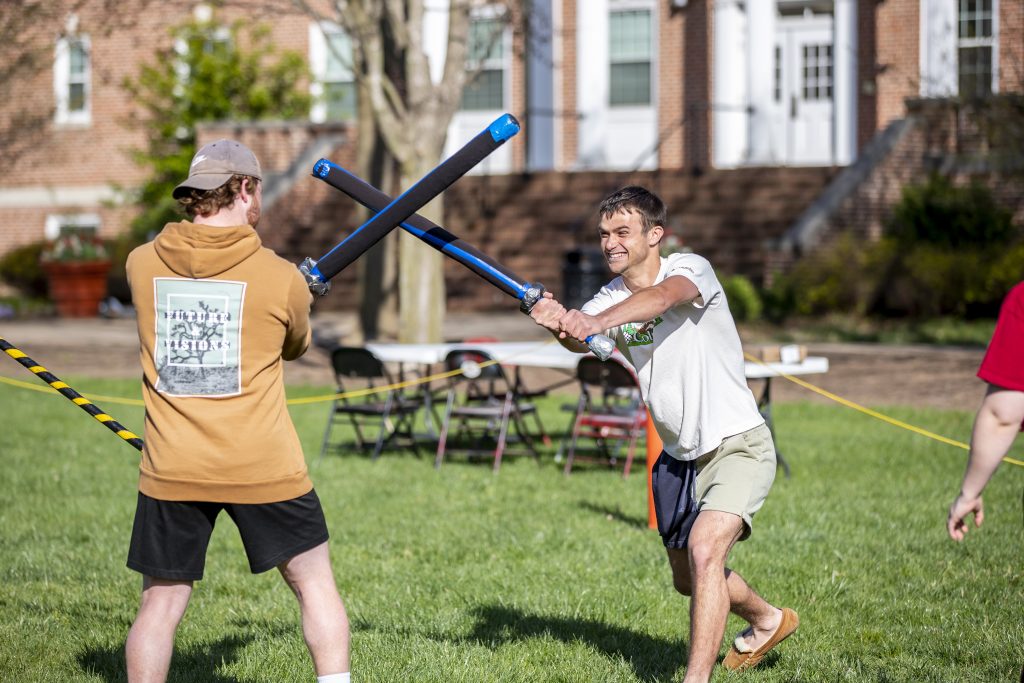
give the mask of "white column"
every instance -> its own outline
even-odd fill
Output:
[[[529,20],[533,41],[528,47],[527,68],[526,136],[527,144],[527,170],[536,171],[553,169],[555,144],[554,131],[554,65],[556,61],[553,46],[555,34],[552,12],[551,0],[536,0],[532,3],[533,13]]]
[[[609,96],[609,0],[576,0],[577,6],[576,105],[580,117],[578,121],[578,168],[603,168],[607,166],[605,155],[605,139],[608,134]]]
[[[749,99],[752,109],[748,123],[749,149],[747,163],[758,165],[774,163],[772,141],[773,132],[771,110],[774,102],[776,17],[777,12],[775,0],[757,0],[747,3],[747,66]]]
[[[714,5],[714,39],[712,95],[713,147],[712,151],[713,163],[716,167],[733,167],[742,163],[747,154],[747,113],[745,109],[749,101],[747,91],[745,17],[739,0],[717,0]]]
[[[848,165],[856,158],[857,150],[858,60],[858,43],[857,0],[835,0],[835,12],[833,50],[833,75],[834,157],[836,165]]]
[[[951,0],[920,0],[920,96],[925,97],[956,97],[958,90],[957,27],[957,17],[958,3]]]

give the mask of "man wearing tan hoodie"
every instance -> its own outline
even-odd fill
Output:
[[[319,680],[324,683],[349,683],[349,629],[346,613],[335,584],[328,553],[328,534],[321,506],[309,478],[299,440],[286,408],[282,364],[303,355],[309,344],[311,295],[297,268],[263,247],[254,227],[261,217],[262,175],[255,154],[235,140],[219,140],[202,147],[193,158],[188,179],[175,188],[174,196],[192,221],[168,224],[155,239],[131,252],[126,267],[138,320],[145,406],[145,448],[141,459],[138,501],[127,566],[143,574],[141,605],[125,646],[129,681],[164,681],[168,673],[176,629],[187,607],[194,581],[202,579],[207,547],[218,513],[223,509],[238,527],[253,574],[276,567],[299,600],[304,635]]]

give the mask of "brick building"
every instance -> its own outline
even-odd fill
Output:
[[[535,0],[527,31],[502,29],[496,10],[484,2],[476,14],[471,35],[501,35],[476,52],[482,69],[447,132],[447,150],[451,152],[505,110],[518,115],[524,131],[447,192],[446,225],[515,268],[521,265],[541,280],[557,281],[565,252],[590,241],[591,210],[603,193],[630,178],[650,184],[669,199],[675,233],[724,268],[762,279],[771,260],[770,245],[790,234],[809,206],[862,158],[892,124],[908,118],[907,100],[968,97],[1024,91],[1024,2],[1013,0]],[[36,47],[42,66],[9,83],[0,110],[0,140],[9,140],[6,172],[0,182],[0,253],[76,225],[110,236],[124,230],[135,211],[127,199],[145,176],[130,152],[146,143],[146,131],[129,121],[140,112],[121,87],[159,47],[175,44],[171,29],[193,14],[226,22],[242,16],[269,24],[274,45],[306,56],[312,76],[307,86],[316,98],[307,120],[255,125],[224,123],[201,128],[203,140],[229,133],[250,143],[267,166],[268,217],[286,228],[266,240],[289,258],[318,253],[357,219],[351,203],[311,181],[303,164],[322,156],[352,164],[354,86],[343,56],[349,40],[336,25],[295,11],[291,3],[230,3],[215,13],[195,1],[170,0],[129,16],[111,18],[109,3],[65,0],[18,43]],[[443,55],[446,43],[445,0],[425,0],[425,49],[433,58]],[[453,298],[449,304],[468,307],[487,305],[488,297]],[[523,234],[544,248],[524,247]],[[434,78],[439,77],[441,59],[434,59]]]

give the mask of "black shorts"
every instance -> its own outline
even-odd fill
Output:
[[[329,540],[322,508],[314,489],[299,498],[275,503],[247,504],[158,500],[139,493],[127,564],[129,568],[151,577],[172,580],[202,580],[208,544],[219,512],[225,510],[237,526],[253,573],[264,572]]]
[[[659,533],[666,548],[681,549],[686,547],[688,536],[699,511],[694,496],[694,490],[696,475],[696,465],[694,461],[681,461],[662,451],[652,470],[652,492]]]

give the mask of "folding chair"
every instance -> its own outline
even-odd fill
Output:
[[[449,371],[461,369],[467,371],[450,378],[434,466],[439,468],[447,452],[461,452],[470,456],[489,455],[494,459],[493,470],[498,472],[503,455],[529,454],[539,461],[539,454],[534,444],[534,435],[527,427],[525,417],[532,414],[540,438],[547,439],[535,405],[526,400],[516,382],[510,380],[500,364],[479,365],[493,359],[482,350],[465,349],[452,351],[445,357],[445,369]],[[507,448],[510,426],[524,449]]]
[[[340,397],[334,400],[328,420],[319,457],[323,456],[331,445],[331,433],[337,421],[348,422],[355,431],[355,445],[362,451],[372,450],[372,459],[377,459],[385,446],[394,443],[410,449],[419,457],[419,453],[413,431],[416,414],[422,404],[422,397],[407,394],[399,389],[387,389],[352,398]],[[343,394],[353,389],[372,389],[392,385],[396,383],[382,361],[365,348],[351,347],[337,347],[331,353],[331,362],[335,374],[338,394]],[[371,427],[376,429],[375,436],[365,434]]]
[[[603,462],[614,468],[622,458],[621,449],[625,445],[623,477],[628,477],[639,436],[644,432],[647,419],[646,409],[640,397],[639,386],[632,370],[613,357],[604,362],[594,357],[586,356],[581,358],[577,367],[577,376],[580,386],[580,394],[575,410],[570,432],[567,436],[569,443],[564,470],[565,475],[569,475],[576,460]]]

